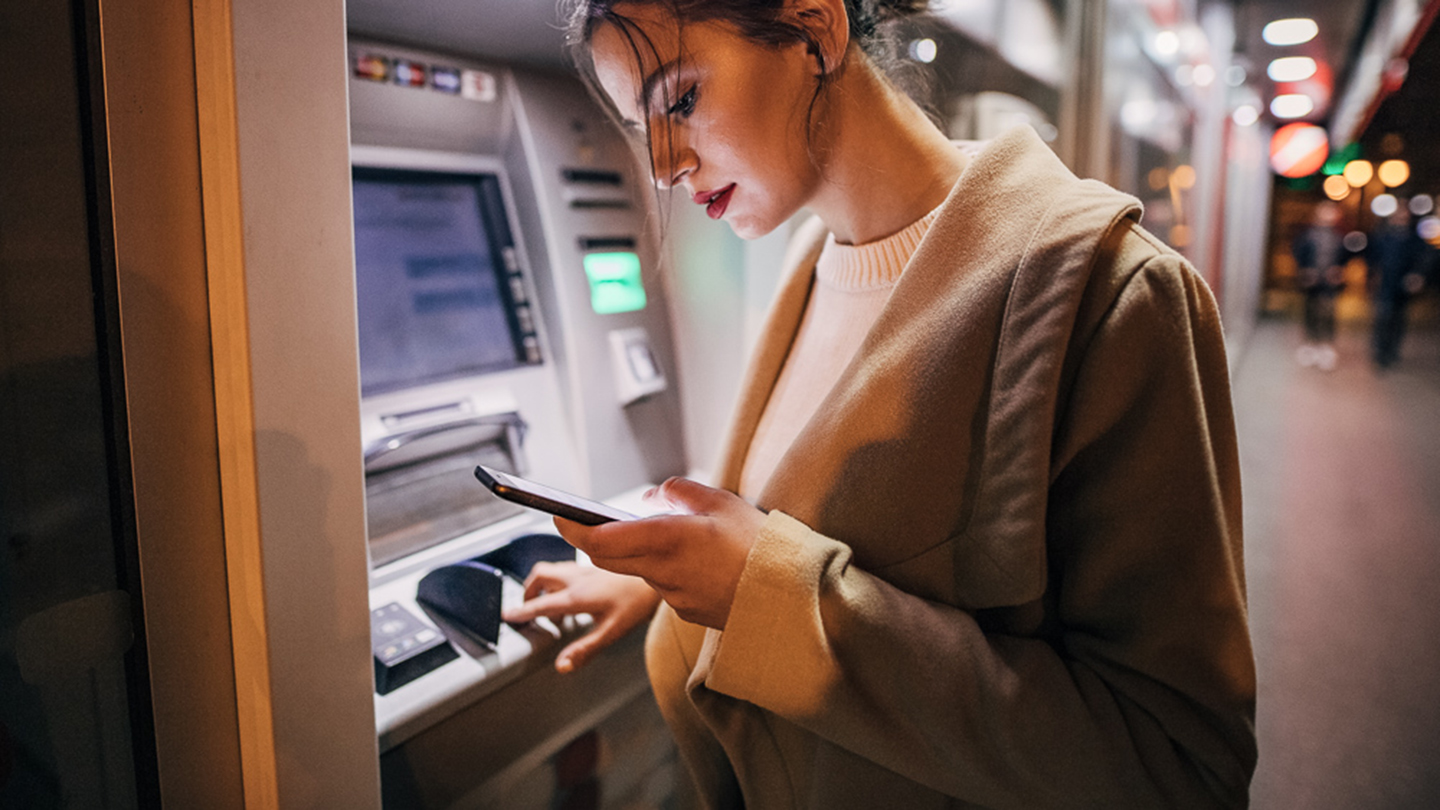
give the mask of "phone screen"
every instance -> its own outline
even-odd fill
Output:
[[[507,500],[587,525],[594,525],[617,520],[632,520],[637,516],[593,500],[582,497],[480,465],[475,468],[475,477],[496,495]]]

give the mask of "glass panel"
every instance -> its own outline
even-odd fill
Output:
[[[131,645],[130,595],[120,589],[111,508],[105,413],[97,346],[79,81],[70,4],[0,4],[0,68],[26,81],[0,83],[0,178],[6,178],[0,207],[0,457],[0,640],[0,726],[0,807],[32,808],[87,807],[127,808],[137,805],[124,655]]]

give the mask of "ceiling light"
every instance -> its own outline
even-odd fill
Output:
[[[1309,96],[1302,94],[1282,94],[1273,99],[1270,106],[1271,113],[1278,118],[1287,119],[1304,117],[1314,111],[1315,106],[1313,101]]]
[[[1393,188],[1404,185],[1410,175],[1410,168],[1407,162],[1400,160],[1387,160],[1378,166],[1377,175],[1385,186]]]
[[[1245,104],[1236,108],[1232,117],[1235,124],[1242,127],[1248,127],[1253,125],[1259,121],[1259,112],[1253,105]]]
[[[1317,71],[1317,64],[1313,58],[1304,56],[1296,56],[1294,57],[1285,57],[1273,60],[1267,68],[1267,74],[1274,82],[1292,82],[1305,80],[1313,76]]]
[[[1262,32],[1262,37],[1268,44],[1276,46],[1284,46],[1300,44],[1310,41],[1318,34],[1318,26],[1313,19],[1305,18],[1292,18],[1273,21],[1265,26]]]

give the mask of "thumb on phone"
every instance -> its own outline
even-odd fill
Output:
[[[725,491],[710,487],[693,480],[681,477],[671,477],[645,494],[646,500],[665,504],[674,509],[688,514],[706,514],[719,511],[728,505],[735,496]]]

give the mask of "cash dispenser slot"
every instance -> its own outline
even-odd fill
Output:
[[[501,572],[493,567],[473,559],[435,568],[422,578],[417,588],[416,599],[421,606],[438,615],[438,619],[450,625],[450,629],[457,629],[482,641],[491,649],[499,642],[501,602],[504,585]]]
[[[497,499],[480,497],[471,475],[475,465],[483,464],[507,471],[521,472],[521,450],[526,423],[516,412],[472,417],[389,435],[365,452],[367,518],[373,565],[382,565],[410,553],[520,513],[522,508]]]
[[[450,640],[473,657],[482,657],[499,644],[504,577],[508,576],[518,584],[523,584],[535,564],[542,561],[575,561],[575,549],[557,535],[536,533],[519,536],[482,555],[430,570],[419,582],[415,598],[421,607]]]

